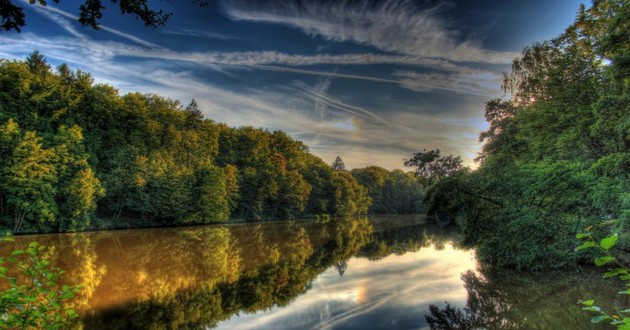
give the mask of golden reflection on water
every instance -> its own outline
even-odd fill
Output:
[[[581,311],[573,306],[576,300],[587,297],[603,301],[616,292],[609,282],[602,283],[601,275],[582,271],[576,278],[561,274],[542,281],[537,276],[480,269],[475,260],[473,251],[460,248],[453,232],[424,224],[424,217],[376,217],[369,219],[339,219],[325,225],[307,221],[114,231],[53,235],[19,236],[14,242],[0,246],[2,256],[33,240],[52,248],[52,263],[67,271],[61,282],[83,285],[83,291],[75,300],[75,308],[82,316],[78,327],[93,329],[203,328],[256,329],[344,327],[349,328],[426,328],[429,305],[443,306],[445,300],[459,308],[472,306],[469,313],[477,320],[526,329],[533,324],[551,327],[567,324],[576,329],[588,329],[589,315],[584,315],[585,327],[577,315]],[[548,318],[547,313],[563,316],[559,318]],[[530,299],[540,299],[534,304],[528,304]]]

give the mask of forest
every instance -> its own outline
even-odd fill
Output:
[[[194,99],[185,107],[178,101],[151,94],[130,93],[122,95],[112,86],[96,83],[90,74],[79,69],[74,71],[64,64],[52,69],[44,55],[35,51],[23,61],[0,60],[0,225],[15,233],[71,231],[108,228],[204,224],[230,220],[260,221],[315,216],[342,216],[373,213],[408,214],[423,211],[421,186],[412,173],[375,167],[347,171],[340,157],[331,165],[310,153],[306,145],[283,132],[251,127],[233,128],[206,118]]]
[[[440,150],[426,150],[416,153],[406,164],[414,167],[426,188],[429,211],[440,223],[457,225],[462,230],[466,244],[475,246],[479,260],[498,266],[533,270],[565,267],[587,257],[592,259],[593,253],[589,251],[575,251],[580,242],[575,237],[615,237],[599,245],[607,250],[616,242],[615,252],[622,257],[630,250],[630,91],[630,9],[626,1],[597,1],[588,9],[582,6],[574,23],[555,39],[525,47],[520,58],[514,60],[511,72],[504,74],[503,87],[506,97],[486,102],[485,113],[489,128],[478,136],[483,145],[477,159],[479,166],[473,171],[463,167],[458,157],[440,155]],[[612,257],[601,261],[614,261]]]

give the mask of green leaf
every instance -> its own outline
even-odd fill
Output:
[[[575,249],[579,250],[577,251],[582,250],[588,248],[594,247],[596,246],[595,242],[591,241],[588,241],[583,244],[579,246]]]
[[[601,310],[601,308],[597,306],[591,306],[582,308],[584,310],[594,312],[600,312]]]
[[[610,256],[602,256],[604,257],[599,257],[595,259],[594,260],[594,264],[595,262],[596,266],[601,266],[609,263],[614,260],[614,258]]]
[[[600,247],[601,247],[607,251],[614,246],[617,241],[618,237],[618,234],[615,234],[615,235],[605,238],[600,241]]]
[[[621,313],[630,313],[630,309],[626,309],[626,310],[621,311]]]
[[[625,295],[630,295],[630,288],[629,290],[621,291],[618,292],[618,294]]]
[[[624,274],[625,275],[629,274],[627,273],[629,272],[625,269],[621,268],[615,268],[617,269],[613,269],[605,273],[603,277],[605,278],[612,277]]]
[[[578,233],[577,235],[576,233],[576,238],[579,239],[586,238],[584,237],[589,237],[592,235],[589,233]]]
[[[592,306],[594,304],[594,300],[590,299],[591,300],[581,301],[581,304],[588,306]]]
[[[598,316],[591,319],[591,322],[594,323],[598,323],[602,321],[610,319],[610,316],[604,315],[600,316]]]

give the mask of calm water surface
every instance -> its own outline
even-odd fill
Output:
[[[213,328],[222,329],[430,329],[445,329],[457,324],[467,324],[474,328],[505,329],[591,329],[590,316],[575,303],[580,299],[592,298],[610,305],[628,306],[628,301],[609,301],[621,287],[608,280],[603,280],[599,271],[573,269],[563,273],[528,274],[493,270],[477,264],[473,251],[459,247],[455,233],[427,224],[420,215],[339,220],[325,225],[307,221],[116,231],[55,235],[21,236],[14,242],[18,248],[33,240],[54,248],[53,263],[67,271],[63,282],[83,284],[84,291],[75,301],[76,310],[80,313],[82,326],[87,329]],[[3,253],[16,246],[3,246]]]

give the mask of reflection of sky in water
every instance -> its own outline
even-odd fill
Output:
[[[297,298],[288,306],[250,314],[242,314],[220,324],[218,329],[328,329],[332,328],[355,329],[417,329],[428,328],[424,317],[428,312],[429,303],[442,305],[447,300],[453,306],[463,307],[468,296],[460,278],[461,273],[476,267],[472,251],[455,250],[450,244],[442,250],[427,248],[400,256],[392,255],[377,261],[372,261],[359,257],[354,257],[348,261],[347,269],[342,278],[333,266],[319,276],[312,282],[312,289]]]

